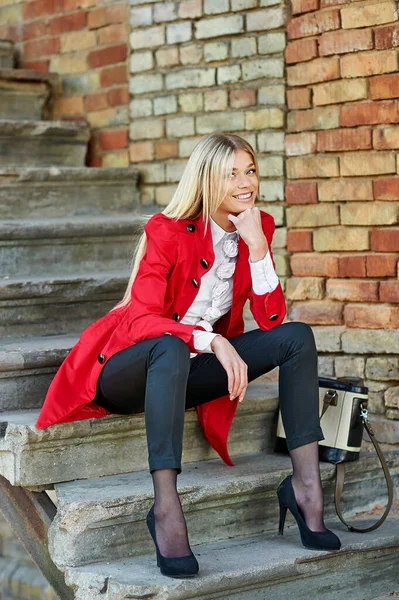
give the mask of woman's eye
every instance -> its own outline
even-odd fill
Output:
[[[256,170],[255,172],[255,169],[251,169],[246,173],[249,174],[255,174]]]

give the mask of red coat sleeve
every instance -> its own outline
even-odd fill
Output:
[[[140,263],[139,269],[132,287],[131,300],[127,308],[128,329],[131,342],[135,343],[148,339],[161,336],[167,333],[177,336],[187,343],[192,352],[198,352],[193,345],[193,330],[204,329],[198,326],[182,324],[163,316],[168,277],[176,264],[178,251],[178,246],[172,222],[168,223],[163,215],[154,215],[145,227],[147,242],[147,250]]]
[[[279,283],[276,289],[271,292],[261,295],[257,295],[252,291],[249,293],[250,309],[258,326],[262,330],[270,330],[283,322],[286,314],[286,306],[281,284]],[[269,246],[269,250],[272,260],[274,268],[275,266],[271,247],[275,226],[274,219],[269,215],[263,212],[262,219],[262,227],[266,236]]]

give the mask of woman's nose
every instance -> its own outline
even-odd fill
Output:
[[[249,180],[248,176],[244,173],[238,176],[238,183],[239,187],[248,187],[249,185]]]

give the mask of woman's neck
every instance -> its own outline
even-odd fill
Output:
[[[221,215],[214,213],[211,217],[216,224],[220,226],[223,230],[227,232],[231,232],[236,231],[236,228],[234,224],[228,219],[228,215]]]

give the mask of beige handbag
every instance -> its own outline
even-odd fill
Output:
[[[388,467],[368,419],[368,388],[364,386],[362,378],[349,377],[336,379],[319,378],[319,397],[320,423],[325,439],[319,442],[319,460],[336,464],[335,505],[338,517],[347,526],[350,531],[363,532],[371,531],[377,528],[384,522],[390,511],[393,499],[393,486]],[[344,463],[358,460],[363,436],[365,428],[374,446],[382,466],[388,490],[388,503],[383,515],[375,524],[365,529],[361,529],[351,526],[345,521],[340,507],[340,503],[344,481]],[[281,416],[281,411],[279,411],[276,442],[275,447],[275,452],[287,452],[286,438]]]

